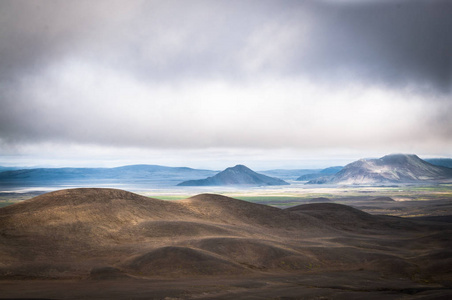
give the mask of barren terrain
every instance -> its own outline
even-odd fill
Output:
[[[285,209],[249,202],[214,194],[202,194],[181,200],[167,201],[155,199],[120,190],[91,188],[63,190],[45,194],[0,209],[0,298],[78,299],[83,298],[116,299],[162,299],[166,298],[203,299],[213,298],[228,299],[310,299],[314,298],[339,299],[435,299],[452,297],[452,266],[451,243],[452,223],[445,213],[442,218],[404,218],[389,216],[372,215],[352,207],[331,202],[327,199],[314,199],[311,204],[296,205]],[[396,205],[392,198],[371,198],[368,205]]]

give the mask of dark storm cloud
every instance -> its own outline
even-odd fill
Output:
[[[222,76],[241,79],[263,73],[277,74],[281,76],[310,76],[315,79],[328,81],[347,80],[363,81],[393,86],[415,85],[422,89],[448,93],[452,84],[451,72],[452,28],[452,3],[448,1],[368,1],[357,2],[337,1],[322,2],[310,1],[272,1],[242,2],[208,4],[174,8],[155,23],[146,21],[145,15],[151,10],[144,10],[143,15],[133,29],[159,24],[166,29],[163,34],[173,35],[174,40],[156,39],[152,30],[140,30],[135,39],[129,40],[123,53],[132,59],[122,59],[135,71],[139,71],[155,79],[182,76]],[[246,64],[258,60],[250,69]],[[155,61],[146,55],[155,55]]]
[[[327,20],[328,26],[323,27],[320,33],[322,40],[317,48],[319,56],[326,64],[348,66],[352,70],[370,80],[377,80],[390,85],[401,85],[412,83],[423,85],[430,83],[437,89],[443,92],[450,92],[452,81],[452,59],[450,54],[452,49],[452,1],[414,1],[381,1],[344,4],[340,3],[317,7],[319,16],[324,13],[322,20]]]
[[[181,76],[222,76],[241,78],[246,75],[255,76],[253,71],[275,73],[285,76],[300,75],[313,76],[320,79],[333,80],[346,76],[356,80],[364,79],[387,84],[429,84],[438,90],[449,91],[451,86],[452,6],[451,1],[406,1],[188,1],[102,2],[82,1],[72,2],[50,1],[1,1],[1,51],[2,79],[25,72],[37,71],[67,56],[84,56],[129,69],[131,73],[137,72],[154,80],[174,78]],[[275,53],[269,53],[251,70],[244,68],[243,61],[253,60],[273,45]],[[286,38],[294,40],[279,45],[281,36],[287,35],[287,31],[294,31]],[[260,48],[249,48],[253,38],[263,40],[256,43]],[[126,17],[120,15],[123,10]]]

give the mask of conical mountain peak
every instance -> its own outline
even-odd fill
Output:
[[[180,186],[214,186],[237,185],[262,186],[275,185],[288,185],[288,183],[280,179],[271,177],[261,174],[255,172],[244,165],[239,164],[233,167],[230,167],[219,173],[214,176],[205,179],[185,181],[177,185]]]

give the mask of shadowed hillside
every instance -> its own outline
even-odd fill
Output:
[[[431,280],[451,280],[447,267],[433,271],[451,244],[448,225],[370,215],[348,206],[329,203],[306,204],[283,210],[212,194],[203,194],[179,201],[162,201],[119,190],[109,189],[71,189],[44,194],[26,201],[0,209],[0,276],[1,280],[18,279],[76,279],[129,281],[153,278],[197,278],[206,276],[252,278],[263,276],[294,276],[323,272],[353,272],[363,270],[387,276],[401,276],[409,280],[414,276]]]
[[[337,229],[356,232],[370,232],[377,233],[382,231],[380,230],[390,230],[396,228],[403,228],[407,230],[418,230],[419,226],[407,220],[386,216],[375,216],[349,206],[333,203],[313,203],[309,204],[304,204],[286,209],[287,210],[296,213],[311,216],[323,222],[321,223]]]
[[[120,190],[106,189],[74,189],[58,191],[42,195],[15,205],[8,206],[0,210],[0,243],[4,262],[10,266],[22,265],[16,271],[23,276],[55,276],[47,273],[46,264],[51,262],[62,265],[62,269],[66,275],[72,274],[66,269],[90,269],[98,264],[109,265],[118,260],[128,260],[132,252],[142,255],[170,245],[184,244],[186,239],[212,237],[261,238],[282,239],[295,231],[310,235],[328,230],[317,220],[309,216],[300,217],[294,214],[275,208],[216,195],[199,195],[185,200],[172,202],[148,198]],[[28,264],[35,271],[29,272],[22,267]],[[3,274],[12,273],[7,267]],[[188,253],[194,253],[199,250],[194,250]]]

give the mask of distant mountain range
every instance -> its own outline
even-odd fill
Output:
[[[299,177],[303,175],[308,174],[318,173],[322,171],[324,169],[275,169],[271,170],[257,171],[261,174],[282,179],[285,180],[295,180]]]
[[[14,167],[8,167],[0,166],[0,172],[8,171],[13,170],[17,170],[24,169],[26,168]]]
[[[330,175],[333,175],[337,173],[343,169],[343,166],[334,166],[336,167],[331,167],[321,170],[320,171],[302,175],[297,178],[296,180],[299,181],[307,181],[322,177]]]
[[[445,167],[452,168],[452,159],[450,158],[436,158],[432,159],[425,159],[425,161],[429,163],[434,165],[441,166]]]
[[[357,185],[366,184],[395,183],[425,182],[452,179],[452,169],[433,165],[421,159],[417,155],[396,154],[388,155],[378,159],[362,159],[349,164],[340,171],[334,175],[321,177],[307,182],[313,184],[326,184],[324,183],[339,184]]]
[[[230,167],[219,173],[214,176],[205,179],[195,180],[191,180],[182,182],[177,186],[214,186],[237,185],[267,186],[274,185],[288,185],[288,183],[280,179],[272,177],[257,173],[247,167],[243,165],[237,165],[234,167]]]
[[[75,183],[89,185],[96,183],[136,183],[147,184],[151,183],[155,184],[162,183],[169,185],[174,185],[181,181],[189,179],[215,175],[218,171],[195,169],[184,167],[170,167],[155,165],[132,165],[123,167],[109,168],[44,168],[30,169],[12,170],[0,172],[0,185],[7,186],[11,185],[32,186],[54,184],[70,184]]]
[[[379,159],[367,159],[356,161],[344,167],[332,167],[324,169],[296,169],[290,170],[280,169],[255,172],[244,166],[239,165],[233,168],[229,168],[221,172],[213,170],[194,169],[186,167],[171,167],[156,165],[133,165],[111,168],[38,168],[0,167],[0,187],[4,190],[31,187],[94,187],[105,186],[135,189],[154,187],[186,186],[191,185],[197,186],[246,185],[256,186],[289,184],[285,180],[307,181],[311,184],[327,183],[336,184],[364,184],[410,182],[435,181],[451,178],[452,169],[447,167],[452,166],[452,159],[448,158],[430,159],[423,160],[414,155],[401,155],[389,155]]]

